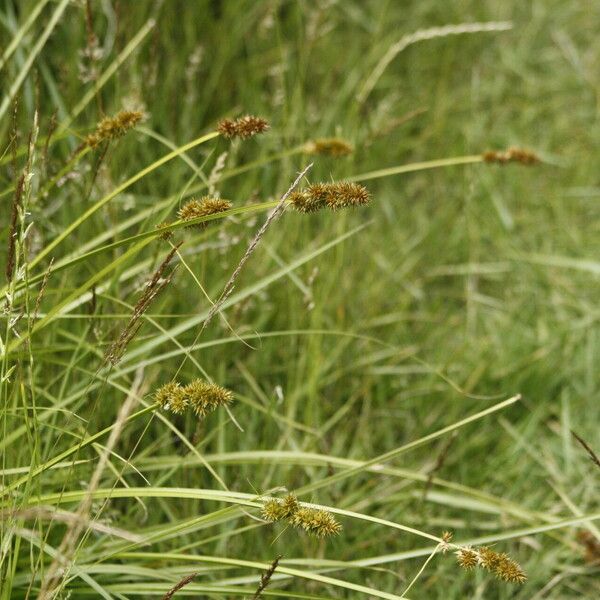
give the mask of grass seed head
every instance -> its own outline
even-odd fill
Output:
[[[234,120],[230,119],[225,119],[219,122],[217,126],[217,131],[224,137],[228,139],[237,138],[246,139],[264,132],[269,129],[268,121],[260,117],[247,115]]]
[[[140,111],[132,111],[124,110],[111,117],[105,117],[98,123],[94,132],[85,138],[85,144],[92,148],[96,148],[103,142],[117,139],[125,135],[128,131],[136,126],[143,119],[143,113]]]
[[[192,200],[183,205],[178,212],[178,216],[181,220],[186,221],[192,220],[196,218],[203,217],[223,212],[228,210],[232,207],[232,203],[227,200],[206,196],[198,200]],[[205,227],[206,223],[199,222],[194,225],[201,228]]]
[[[188,402],[186,394],[182,386],[176,382],[169,382],[158,389],[155,394],[155,400],[163,409],[168,410],[176,414],[181,414],[188,408]]]
[[[340,532],[342,528],[339,522],[328,511],[305,507],[301,507],[296,511],[291,519],[291,523],[296,527],[302,529],[308,533],[317,537],[327,537],[332,535],[336,535]]]
[[[281,501],[276,499],[272,499],[267,501],[263,504],[262,511],[262,515],[265,520],[271,522],[276,522],[286,518],[285,511]]]
[[[210,383],[201,379],[197,379],[184,387],[184,392],[188,403],[195,415],[201,418],[220,407],[228,405],[233,399],[233,393],[229,390],[216,384]]]
[[[371,195],[365,187],[360,184],[353,182],[339,182],[331,186],[327,198],[327,203],[329,207],[335,210],[341,208],[365,205],[369,203],[371,199]]]
[[[531,151],[515,147],[511,147],[505,151],[487,151],[482,154],[483,160],[488,163],[503,164],[514,163],[518,163],[529,166],[539,163],[540,159],[538,155]]]
[[[475,551],[469,548],[461,548],[456,554],[458,563],[463,569],[470,570],[477,566],[479,562],[478,555]]]

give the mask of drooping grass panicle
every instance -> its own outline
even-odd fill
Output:
[[[136,303],[129,321],[117,340],[108,348],[105,357],[111,364],[116,365],[120,360],[124,354],[128,345],[135,336],[142,324],[142,317],[157,296],[171,281],[175,273],[177,267],[173,268],[169,274],[165,275],[166,270],[173,257],[181,245],[181,243],[173,247],[158,267],[150,280],[146,285],[142,294]]]
[[[122,110],[113,117],[104,117],[97,125],[95,131],[87,136],[84,141],[84,145],[94,148],[98,147],[105,141],[110,141],[120,138],[137,125],[143,118],[143,112],[139,111]]]
[[[222,136],[228,139],[236,138],[245,139],[249,138],[264,132],[269,129],[269,123],[263,118],[250,115],[246,115],[237,119],[224,119],[218,123],[217,130]]]
[[[528,166],[530,166],[541,162],[539,156],[532,151],[515,147],[511,147],[505,151],[487,151],[482,154],[483,160],[488,163],[502,164],[513,163],[519,163]]]
[[[324,156],[339,157],[345,156],[353,153],[354,147],[350,143],[343,139],[339,138],[319,138],[310,141],[305,144],[304,151],[309,154],[324,155]]]
[[[189,221],[198,218],[227,211],[232,207],[232,203],[227,200],[208,196],[204,196],[198,200],[192,200],[183,205],[178,212],[178,217],[184,221]],[[201,222],[193,225],[201,228],[205,228],[206,224]]]

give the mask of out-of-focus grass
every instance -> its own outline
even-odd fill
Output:
[[[233,491],[254,494],[280,485],[294,490],[329,476],[350,461],[366,460],[421,437],[518,392],[523,401],[459,431],[425,496],[425,482],[447,440],[442,438],[406,454],[383,473],[365,472],[302,499],[401,523],[435,535],[451,529],[457,542],[486,538],[521,562],[530,579],[522,589],[505,585],[484,574],[460,572],[451,555],[435,557],[408,596],[440,598],[593,598],[598,596],[598,567],[587,565],[577,531],[600,535],[592,522],[537,533],[538,526],[598,512],[598,472],[570,435],[571,428],[599,451],[599,257],[598,118],[600,5],[549,0],[438,2],[341,1],[129,2],[92,2],[93,28],[104,51],[94,67],[100,75],[114,63],[117,71],[84,107],[81,102],[94,83],[83,83],[78,72],[86,42],[85,13],[79,2],[70,4],[23,82],[18,101],[19,146],[24,147],[38,102],[42,138],[53,116],[69,129],[49,148],[47,170],[57,172],[101,116],[129,106],[147,111],[145,126],[111,146],[90,189],[97,154],[82,160],[69,181],[32,205],[32,253],[51,242],[95,201],[172,149],[213,129],[218,119],[247,112],[267,116],[272,128],[266,136],[235,146],[220,140],[202,146],[142,179],[77,229],[52,254],[59,260],[156,227],[224,159],[224,174],[255,160],[258,165],[217,184],[218,192],[239,207],[277,198],[302,167],[314,159],[310,181],[338,179],[414,162],[474,154],[515,145],[535,149],[544,162],[532,168],[478,164],[430,170],[369,180],[373,205],[350,213],[299,215],[290,211],[272,228],[235,285],[240,297],[226,312],[229,327],[215,318],[179,374],[186,381],[202,370],[239,394],[234,413],[242,432],[221,412],[198,424],[192,417],[175,419],[174,424]],[[183,267],[147,316],[149,321],[107,383],[96,375],[103,349],[118,335],[152,266],[166,251],[155,241],[101,280],[93,311],[87,301],[49,324],[5,362],[21,361],[3,386],[3,485],[15,476],[5,470],[38,466],[113,421],[138,368],[144,366],[145,394],[171,378],[198,334],[199,317],[211,307],[191,274]],[[157,538],[151,546],[135,548],[94,532],[82,539],[69,585],[74,597],[97,593],[81,572],[115,598],[162,594],[184,574],[200,570],[194,593],[219,598],[255,588],[259,572],[234,564],[197,565],[193,554],[266,563],[283,553],[282,566],[400,595],[433,547],[425,541],[379,524],[347,519],[340,537],[323,543],[252,520],[244,513],[192,521],[215,508],[213,502],[155,496],[113,500],[96,515],[113,526]],[[215,479],[164,422],[156,418],[127,427],[101,486],[217,488]],[[264,216],[250,212],[185,237],[184,260],[214,300]],[[24,598],[34,570],[33,598],[41,576],[39,543],[60,544],[65,526],[43,520],[3,520],[3,598]],[[513,30],[450,36],[416,43],[398,54],[362,103],[356,98],[381,57],[404,35],[423,28],[468,22],[509,20]],[[85,463],[49,470],[12,498],[7,507],[17,508],[47,494],[83,489],[102,446],[94,446],[76,456]],[[50,276],[41,309],[42,317],[128,248],[115,248]],[[2,94],[8,93],[59,2],[45,5],[2,69]],[[361,598],[361,592],[314,581],[275,578],[268,590],[290,597]],[[356,148],[348,158],[312,157],[290,151],[316,137],[347,138]],[[2,3],[0,48],[5,48],[39,2]],[[291,270],[290,265],[362,224],[367,227]],[[3,142],[2,190],[15,184],[7,142]],[[3,195],[3,234],[6,239],[12,194]],[[0,121],[3,140],[10,138],[12,109]]]

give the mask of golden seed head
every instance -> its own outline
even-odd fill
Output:
[[[479,562],[482,567],[492,572],[496,567],[500,559],[500,555],[496,552],[489,548],[484,546],[480,548],[478,552],[479,558]]]
[[[351,207],[364,205],[369,203],[371,199],[371,195],[365,187],[355,182],[340,182],[336,183],[318,183],[310,185],[304,190],[292,193],[289,198],[290,203],[300,212],[314,212],[323,208],[328,207],[333,210],[346,207]]]
[[[528,578],[518,563],[512,559],[505,553],[497,554],[496,564],[494,568],[494,574],[500,579],[507,582],[514,583],[523,584]]]
[[[330,208],[335,209],[346,207],[358,206],[368,204],[371,198],[370,194],[364,186],[354,182],[341,182],[333,184],[327,196],[327,203]]]
[[[460,566],[465,569],[468,570],[472,569],[477,566],[479,561],[477,553],[473,550],[469,548],[462,548],[456,553],[457,557],[457,561]]]
[[[179,218],[184,221],[188,221],[193,219],[223,212],[228,210],[232,207],[232,203],[227,200],[206,196],[198,200],[192,200],[183,205],[179,210],[178,213]],[[201,222],[196,224],[196,226],[203,227],[207,224]]]
[[[275,522],[283,519],[286,517],[282,503],[279,500],[273,499],[267,501],[263,504],[262,511],[262,515],[264,519],[270,522]]]
[[[307,153],[323,155],[335,157],[339,157],[351,154],[354,150],[353,146],[345,140],[338,138],[319,138],[308,143],[305,148]]]
[[[203,417],[215,410],[219,407],[228,405],[233,399],[233,393],[229,390],[218,385],[199,379],[198,379],[183,387],[189,405],[197,417]]]
[[[187,409],[188,405],[187,396],[184,389],[179,383],[173,382],[169,382],[157,390],[155,396],[156,401],[163,409],[168,410],[176,414],[182,414]]]
[[[131,111],[123,110],[113,117],[105,117],[97,124],[95,132],[89,135],[85,139],[85,144],[93,148],[99,146],[103,141],[116,139],[121,137],[140,122],[144,114],[140,111]]]
[[[268,121],[260,117],[247,115],[234,120],[230,119],[225,119],[219,122],[217,126],[217,131],[224,137],[228,139],[235,138],[247,139],[263,132],[269,129]]]
[[[289,494],[285,496],[281,502],[281,506],[285,517],[287,518],[292,517],[299,508],[299,504],[297,498],[293,493],[289,493]]]

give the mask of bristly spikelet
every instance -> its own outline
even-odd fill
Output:
[[[229,210],[233,204],[227,200],[206,196],[198,200],[191,200],[181,207],[178,212],[178,216],[181,220],[186,221],[219,213]],[[193,225],[201,228],[205,227],[206,223],[201,222]]]
[[[526,583],[527,577],[519,564],[511,558],[508,554],[496,552],[490,548],[485,546],[480,548],[474,549],[467,547],[460,548],[456,553],[459,565],[466,570],[470,570],[477,566],[483,568],[492,573],[499,579],[506,582],[521,584]]]
[[[262,515],[265,520],[271,522],[276,522],[286,518],[285,510],[281,502],[275,499],[267,500],[263,505],[262,510]]]
[[[291,519],[291,523],[296,527],[304,530],[308,533],[317,537],[325,537],[338,534],[342,528],[338,521],[328,511],[311,508],[302,507],[295,512]]]
[[[345,156],[351,154],[354,150],[353,146],[345,140],[338,138],[320,138],[308,142],[305,146],[305,151],[310,154],[315,154],[336,157]]]
[[[159,237],[164,240],[168,240],[172,238],[174,233],[170,230],[166,230],[162,232],[161,233]],[[160,230],[169,226],[171,223],[167,221],[161,223],[156,226],[156,229]]]
[[[462,548],[456,552],[458,564],[463,568],[467,570],[471,570],[478,565],[479,561],[477,553],[473,550],[469,548]]]
[[[187,398],[188,403],[195,415],[201,418],[220,407],[228,405],[233,399],[233,393],[229,390],[216,384],[210,383],[201,379],[197,379],[184,387],[184,392]]]
[[[260,117],[247,115],[234,120],[230,119],[225,119],[219,122],[217,126],[217,131],[224,137],[228,139],[235,138],[247,139],[256,135],[264,132],[269,129],[268,121]]]
[[[121,137],[140,122],[144,114],[140,111],[131,111],[123,110],[113,117],[105,117],[97,124],[95,132],[88,135],[85,139],[85,145],[94,148],[98,147],[102,142],[116,139]]]
[[[528,578],[518,563],[512,559],[505,553],[497,554],[497,561],[494,570],[494,574],[501,580],[511,583],[523,584]]]
[[[344,207],[348,207],[364,205],[370,202],[371,196],[367,189],[363,186],[354,182],[339,182],[332,185],[327,196],[327,205],[334,210]]]
[[[188,408],[188,400],[184,389],[178,382],[169,382],[157,390],[155,394],[155,400],[163,409],[168,410],[176,414],[181,414]]]
[[[293,493],[290,493],[285,496],[281,502],[281,507],[285,518],[289,518],[293,516],[299,508],[299,504],[297,498]]]
[[[531,151],[515,147],[511,147],[504,152],[500,151],[487,151],[482,154],[483,162],[501,164],[514,163],[518,163],[529,166],[539,163],[540,159],[537,154]]]

